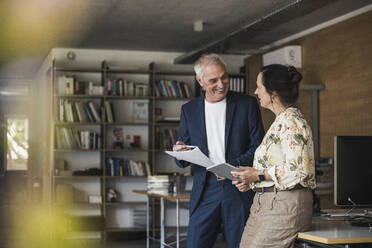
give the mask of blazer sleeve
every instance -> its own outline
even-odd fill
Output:
[[[181,141],[187,145],[191,144],[190,143],[190,139],[187,122],[187,119],[185,111],[184,106],[182,106],[181,111],[180,123],[179,130],[179,136],[178,141]],[[182,168],[186,167],[191,165],[191,163],[184,161],[175,159],[177,165]]]
[[[231,162],[235,165],[246,166],[252,166],[253,164],[254,154],[257,148],[261,143],[265,133],[264,130],[260,110],[257,101],[252,101],[249,108],[247,117],[248,121],[249,137],[248,141],[249,143],[248,148],[245,152],[241,154]]]

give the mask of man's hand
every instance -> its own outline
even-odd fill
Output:
[[[175,145],[173,145],[173,151],[177,152],[191,150],[191,148],[186,146],[186,144],[185,144],[181,141],[177,141]]]
[[[235,180],[231,182],[233,183],[231,184],[235,185],[240,192],[245,192],[249,190],[250,188],[248,184],[244,182],[240,182],[240,181]]]

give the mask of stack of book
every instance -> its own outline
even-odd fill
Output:
[[[134,227],[139,228],[145,228],[146,226],[146,210],[144,209],[133,209],[132,213],[133,219],[133,223]],[[150,217],[151,219],[151,214]]]
[[[169,176],[165,175],[158,175],[156,176],[148,176],[147,181],[147,190],[149,193],[168,194],[169,190],[170,180],[169,181]]]

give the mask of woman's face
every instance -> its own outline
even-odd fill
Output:
[[[260,72],[257,77],[257,82],[256,80],[257,87],[254,93],[256,94],[258,98],[261,106],[265,108],[269,108],[272,105],[271,98],[270,94],[267,92],[265,86],[263,85],[262,78],[262,73]]]

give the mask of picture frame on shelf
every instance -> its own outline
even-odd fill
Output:
[[[136,123],[144,123],[148,122],[148,118],[149,112],[148,102],[144,101],[134,101],[132,105],[132,110],[133,122]]]

